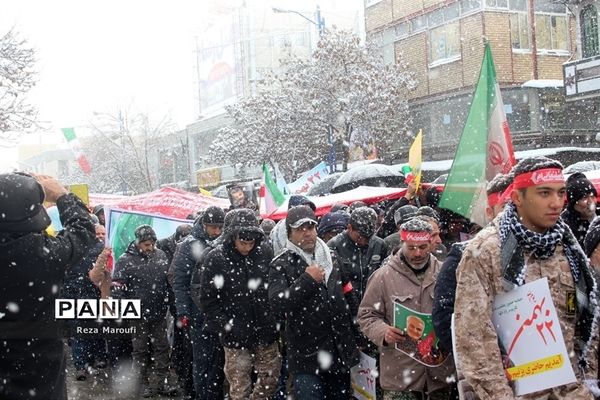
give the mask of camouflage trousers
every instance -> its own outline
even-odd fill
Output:
[[[441,389],[428,394],[423,392],[408,391],[404,392],[392,391],[384,391],[384,400],[451,400],[451,389]]]
[[[281,366],[281,358],[278,349],[277,343],[273,343],[265,346],[260,346],[253,350],[243,349],[224,348],[225,354],[225,363],[224,372],[230,387],[230,400],[248,400],[268,399],[276,392]],[[253,389],[252,384],[251,375],[254,368],[257,374],[257,379]]]

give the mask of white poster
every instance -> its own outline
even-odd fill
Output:
[[[498,337],[504,349],[506,356],[504,363],[507,376],[511,379],[515,394],[519,396],[534,392],[575,382],[576,378],[566,350],[562,332],[549,289],[547,278],[543,278],[519,287],[509,292],[496,296],[493,306],[492,321],[496,329]]]
[[[353,397],[359,400],[376,400],[376,378],[377,376],[376,359],[369,356],[360,351],[360,363],[351,369],[351,379],[352,387],[354,392]]]

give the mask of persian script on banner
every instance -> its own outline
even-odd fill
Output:
[[[515,395],[519,396],[534,392],[575,382],[576,378],[569,358],[556,312],[549,289],[547,278],[543,278],[516,288],[509,292],[496,296],[493,306],[492,320],[500,342],[506,355],[503,360],[506,373],[511,381]]]
[[[351,382],[354,393],[353,395],[356,400],[376,400],[376,382],[377,372],[376,359],[367,355],[360,351],[360,363],[356,366],[351,368]]]

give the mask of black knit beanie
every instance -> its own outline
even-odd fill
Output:
[[[589,179],[582,173],[574,173],[567,179],[566,186],[567,196],[568,200],[568,204],[571,208],[579,200],[583,198],[591,193],[597,196],[597,192],[595,188]]]

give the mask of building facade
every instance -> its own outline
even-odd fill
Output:
[[[549,0],[365,0],[366,39],[378,48],[386,62],[405,61],[416,75],[418,86],[411,96],[414,130],[424,129],[425,147],[431,153],[425,157],[433,159],[452,158],[469,109],[469,104],[479,75],[485,40],[490,42],[508,120],[516,149],[571,144],[589,137],[589,121],[582,121],[581,133],[572,129],[569,105],[564,101],[562,65],[572,59],[577,50],[575,30],[576,18],[566,5]],[[404,158],[407,149],[399,148],[397,157]]]
[[[600,2],[591,0],[571,1],[567,2],[575,18],[577,51],[573,60],[564,65],[565,96],[568,103],[578,110],[578,119],[575,123],[588,120],[600,125],[600,119],[598,111],[600,111],[600,39],[598,25]]]

